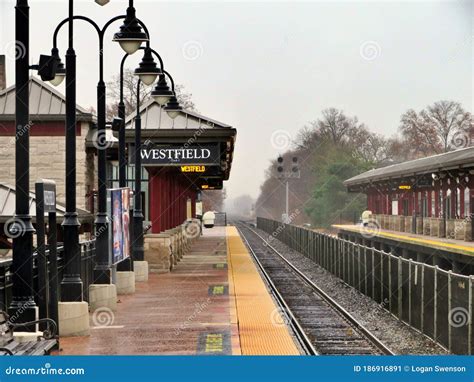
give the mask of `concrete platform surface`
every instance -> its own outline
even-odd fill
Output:
[[[432,236],[395,231],[383,229],[373,229],[367,228],[363,229],[361,225],[333,225],[333,227],[339,230],[358,233],[362,232],[366,235],[377,236],[411,244],[421,245],[449,252],[457,253],[469,256],[474,256],[474,242],[436,237]]]
[[[137,282],[135,294],[121,295],[115,312],[105,308],[97,310],[90,314],[90,337],[61,338],[61,355],[90,354],[113,354],[213,355],[250,354],[247,350],[242,350],[239,327],[239,306],[242,310],[246,342],[252,335],[252,318],[256,323],[253,330],[255,339],[267,345],[253,348],[264,354],[298,354],[286,327],[282,327],[275,315],[276,309],[262,281],[259,285],[255,276],[260,277],[240,238],[235,236],[235,231],[230,231],[233,250],[235,256],[227,251],[226,227],[217,227],[205,230],[204,235],[193,243],[191,250],[177,265],[170,274],[150,274],[147,282]],[[263,316],[252,314],[250,308],[253,303],[257,308],[264,298],[266,310]],[[284,335],[284,344],[292,350],[279,349],[277,345],[271,345],[275,340],[275,335]],[[238,284],[249,281],[249,271],[252,275],[254,289]],[[276,322],[276,330],[267,330],[270,322]],[[264,325],[266,332],[258,334],[262,327],[262,321],[268,321]],[[240,300],[236,294],[236,289],[240,294]],[[246,276],[238,275],[243,272]]]

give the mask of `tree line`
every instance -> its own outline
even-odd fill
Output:
[[[290,210],[298,210],[302,213],[292,215],[294,224],[310,223],[317,227],[330,227],[331,224],[354,221],[366,207],[366,195],[360,194],[348,193],[342,181],[370,169],[472,146],[474,141],[474,131],[471,113],[464,110],[459,102],[441,100],[419,111],[411,109],[402,114],[397,135],[387,137],[373,132],[355,116],[349,116],[342,110],[331,108],[323,110],[320,117],[302,128],[286,152],[282,153],[283,163],[290,163],[293,157],[297,157],[300,174],[299,179],[289,179],[289,202]],[[257,215],[280,220],[283,212],[285,196],[285,180],[278,178],[276,157],[265,171],[265,176],[255,208]]]

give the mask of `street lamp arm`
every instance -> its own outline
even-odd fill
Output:
[[[108,27],[114,22],[121,19],[125,19],[126,17],[126,15],[118,15],[120,16],[116,16],[111,19],[105,24],[100,32],[100,38],[103,39],[103,37]]]
[[[124,65],[126,60],[129,55],[130,54],[126,53],[125,54],[122,59],[120,67],[120,102],[124,103],[123,102],[123,96],[124,98],[123,91],[124,80],[123,76],[124,70]]]
[[[165,73],[164,64],[164,63],[160,55],[153,49],[148,46],[147,48],[151,49],[150,50],[156,57],[159,61],[160,63],[160,67],[163,73]]]
[[[120,100],[123,100],[123,94],[124,74],[124,67],[127,57],[128,59],[129,54],[127,53],[126,52],[121,61],[120,70]],[[161,72],[165,73],[164,67],[164,63],[160,55],[153,49],[149,47],[149,40],[146,47],[143,47],[143,46],[138,49],[142,50],[149,49],[156,57],[159,60]],[[144,29],[146,30],[145,26]]]
[[[138,79],[137,84],[137,109],[136,107],[137,113],[136,118],[140,118],[140,101],[141,103],[140,96],[140,87],[141,81],[142,80]]]
[[[163,73],[168,76],[171,82],[173,94],[175,91],[175,84],[172,76],[165,70],[163,70]]]
[[[128,16],[124,15],[119,15],[121,16],[117,16],[109,20],[103,27],[99,34],[101,35],[101,39],[102,38],[105,33],[108,27],[114,22],[121,19],[124,19]],[[144,31],[148,38],[147,45],[149,44],[150,35],[146,26],[140,19],[136,18],[137,21],[144,30]]]
[[[85,16],[77,15],[72,17],[72,19],[77,20],[82,20],[87,22],[93,26],[97,32],[100,37],[101,31],[101,30],[97,24],[91,19]],[[56,28],[54,32],[53,39],[53,47],[57,49],[57,36],[62,26],[70,21],[69,17],[61,21]]]

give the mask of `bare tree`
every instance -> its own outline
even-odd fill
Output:
[[[453,141],[459,133],[464,134],[468,132],[471,126],[471,114],[465,111],[458,102],[450,101],[438,101],[417,113],[412,108],[401,116],[401,121],[400,130],[403,137],[411,147],[415,148],[424,155],[446,152],[459,147],[458,143]]]
[[[136,109],[137,87],[138,78],[131,69],[125,69],[123,79],[125,114],[129,115]],[[118,105],[120,98],[120,75],[116,74],[110,82],[107,83],[108,98],[109,102],[107,108],[107,118],[110,120],[117,115]],[[175,89],[178,100],[184,109],[194,111],[196,110],[194,102],[192,100],[192,94],[186,92],[183,85],[176,84]],[[153,86],[144,86],[143,83],[140,87],[140,106],[150,100],[150,94],[153,89]]]
[[[357,129],[352,129],[351,134],[351,140],[354,152],[354,156],[368,163],[379,164],[387,161],[390,158],[388,141],[380,134],[373,133],[363,126]]]
[[[322,118],[311,124],[318,129],[320,134],[323,139],[330,139],[333,143],[338,144],[343,143],[350,134],[352,130],[361,128],[365,125],[359,123],[357,117],[347,117],[342,110],[339,110],[335,108],[329,108],[322,111]]]
[[[222,211],[224,207],[224,202],[226,198],[226,192],[225,188],[221,190],[210,190],[202,191],[203,213],[207,211]]]
[[[439,101],[430,106],[429,105],[427,112],[422,112],[427,124],[432,125],[439,136],[445,152],[455,148],[452,140],[456,133],[468,131],[471,125],[471,114],[465,111],[458,102],[448,101]]]

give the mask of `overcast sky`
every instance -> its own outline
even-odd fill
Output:
[[[226,186],[230,198],[246,193],[256,197],[269,161],[285,148],[285,141],[296,136],[298,129],[320,116],[322,110],[328,107],[342,108],[348,115],[355,115],[372,130],[390,136],[397,131],[400,115],[409,108],[420,109],[440,99],[459,100],[467,110],[472,111],[473,19],[472,1],[340,2],[336,1],[320,2],[168,2],[135,0],[137,14],[149,27],[153,47],[160,52],[174,78],[191,93],[198,109],[202,114],[229,124],[238,129],[237,145],[231,177]],[[78,58],[78,103],[84,107],[95,106],[97,75],[97,39],[90,27],[82,22],[76,22],[75,39]],[[54,28],[67,14],[67,1],[30,0],[31,18],[32,61],[42,53],[50,53]],[[90,0],[76,0],[76,13],[91,17],[100,24],[125,11],[127,2],[114,0],[102,8]],[[1,24],[0,46],[2,51],[11,52],[14,39],[14,1],[0,0]],[[117,73],[123,52],[111,39],[120,22],[110,28],[105,47],[106,80]],[[10,86],[14,78],[12,53],[7,58],[7,81]],[[65,27],[59,44],[63,55],[67,31]],[[133,69],[142,55],[137,55],[128,61]]]

